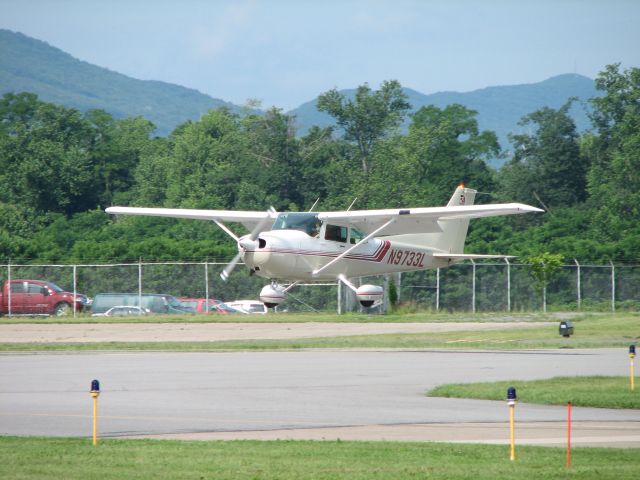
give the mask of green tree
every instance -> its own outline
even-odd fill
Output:
[[[356,143],[363,171],[367,173],[369,169],[369,159],[376,142],[401,124],[410,107],[399,81],[394,80],[384,82],[378,91],[373,92],[367,83],[358,87],[353,99],[348,98],[343,94],[338,92],[335,88],[324,93],[318,97],[317,106],[318,110],[326,112],[335,118],[338,125],[344,129],[345,139]]]
[[[167,178],[166,205],[175,207],[228,209],[234,207],[238,190],[238,173],[246,163],[247,154],[246,141],[241,132],[238,118],[224,109],[210,110],[197,122],[189,122],[176,130],[172,135],[170,141],[170,150],[167,160],[160,156],[161,166],[167,167]]]
[[[593,164],[588,177],[589,190],[594,205],[597,209],[594,216],[595,223],[603,238],[618,239],[625,235],[626,231],[634,227],[640,219],[640,192],[638,188],[640,181],[640,68],[631,68],[621,73],[619,64],[607,66],[596,79],[596,87],[606,95],[592,99],[594,110],[592,118],[599,135],[591,140],[589,151],[592,157]]]
[[[441,109],[432,105],[420,108],[413,116],[408,135],[401,139],[397,171],[404,173],[401,182],[405,190],[409,191],[408,185],[413,185],[411,189],[415,198],[411,203],[423,205],[430,204],[439,204],[449,198],[453,189],[458,183],[463,182],[483,191],[491,190],[493,185],[492,174],[485,161],[499,153],[499,146],[495,133],[487,131],[479,132],[475,111],[458,104],[454,104]]]
[[[13,96],[9,95],[4,97],[0,110],[4,113],[0,123],[4,125],[0,134],[0,201],[22,204],[40,211],[54,211],[69,214],[91,208],[92,189],[91,138],[89,125],[78,111],[38,101],[31,95]]]
[[[144,152],[149,149],[152,141],[150,137],[155,128],[151,122],[139,117],[116,120],[108,113],[101,110],[91,110],[84,116],[91,124],[93,135],[91,153],[91,160],[94,170],[93,175],[94,183],[95,205],[110,205],[114,203],[130,201],[129,194],[134,184],[134,172]]]
[[[559,271],[562,266],[563,257],[559,254],[553,254],[546,252],[539,255],[530,256],[526,259],[526,263],[529,263],[531,267],[531,274],[534,279],[536,289],[543,295],[543,308],[546,313],[547,302],[546,297],[547,287],[550,282]]]
[[[525,260],[531,267],[531,274],[535,281],[535,285],[538,290],[541,291],[546,287],[554,276],[562,266],[563,256],[559,254],[554,254],[547,252],[542,253],[542,254],[529,256]]]
[[[247,141],[247,149],[249,156],[246,163],[251,172],[251,179],[245,178],[240,181],[243,186],[242,195],[243,208],[265,209],[272,205],[277,208],[295,210],[303,208],[303,197],[300,192],[304,187],[300,181],[300,169],[299,140],[295,138],[294,118],[282,113],[278,108],[272,108],[263,115],[253,115],[245,117],[242,122],[243,133]],[[261,193],[256,199],[255,191]]]
[[[547,208],[570,206],[586,200],[586,177],[588,169],[588,160],[581,154],[578,135],[575,124],[568,112],[575,99],[571,99],[558,110],[545,107],[524,117],[518,124],[524,127],[533,126],[534,131],[510,136],[516,154],[503,168],[500,173],[503,197],[535,204],[542,204]]]

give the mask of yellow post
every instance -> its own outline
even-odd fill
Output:
[[[97,445],[97,407],[98,393],[92,392],[91,394],[93,398],[93,436],[92,434],[93,442],[93,446]]]
[[[100,386],[98,380],[93,380],[91,383],[91,389],[90,394],[93,399],[93,430],[92,434],[93,444],[95,447],[97,444],[97,402],[100,391]]]
[[[509,405],[510,417],[510,460],[513,461],[515,460],[515,439],[514,416],[514,410],[515,404]]]
[[[632,391],[635,389],[635,378],[634,367],[635,349],[635,345],[631,345],[629,348],[630,366],[630,387]]]
[[[510,438],[510,460],[513,461],[515,460],[515,433],[514,416],[515,404],[517,399],[516,390],[514,387],[509,387],[507,391],[507,399],[509,407]]]

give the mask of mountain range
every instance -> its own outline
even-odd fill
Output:
[[[238,113],[248,112],[245,108],[182,86],[158,81],[139,80],[77,59],[67,53],[44,42],[19,33],[0,29],[0,93],[29,91],[37,94],[40,99],[85,111],[92,109],[103,109],[118,118],[129,116],[144,116],[156,125],[158,135],[167,135],[178,125],[188,120],[197,120],[210,109],[224,107]],[[404,88],[413,112],[430,103],[440,108],[453,103],[461,104],[478,112],[477,117],[480,129],[495,131],[503,148],[509,148],[508,134],[520,132],[521,128],[517,124],[522,117],[545,106],[559,108],[571,97],[579,98],[570,111],[580,132],[589,128],[587,100],[599,94],[592,79],[576,74],[563,74],[537,83],[490,87],[468,92],[441,92],[426,95],[410,88]],[[316,98],[288,112],[296,117],[297,134],[302,135],[313,125],[326,126],[333,124],[333,118],[316,110]],[[340,91],[348,97],[354,95],[355,89]],[[409,118],[403,127],[408,127]],[[500,166],[497,159],[494,166]]]

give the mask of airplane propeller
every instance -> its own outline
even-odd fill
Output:
[[[273,206],[267,210],[267,216],[266,216],[258,222],[250,234],[238,240],[238,252],[227,266],[223,270],[220,275],[223,281],[227,281],[227,280],[237,264],[240,260],[244,251],[255,249],[255,241],[269,221],[272,220],[276,213],[277,213]]]

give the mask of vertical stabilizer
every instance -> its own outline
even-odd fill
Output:
[[[443,231],[441,234],[429,234],[435,236],[433,246],[448,253],[454,253],[459,254],[464,252],[464,247],[470,219],[449,220],[444,220],[438,221]],[[455,191],[447,205],[448,206],[473,205],[477,191],[460,185]]]

